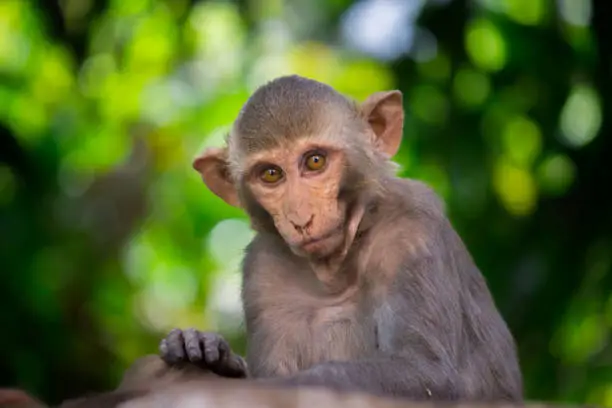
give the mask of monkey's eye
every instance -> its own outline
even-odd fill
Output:
[[[314,171],[320,170],[325,166],[326,160],[325,156],[321,154],[316,153],[308,156],[307,157],[305,161],[305,165],[309,170]]]
[[[266,183],[275,183],[281,179],[282,177],[282,171],[280,168],[273,166],[265,168],[262,172],[261,171],[260,179]]]

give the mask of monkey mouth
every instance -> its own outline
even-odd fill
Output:
[[[326,233],[317,237],[302,241],[299,245],[302,249],[308,252],[315,250],[324,244],[328,239],[332,238],[338,234],[341,230],[341,226],[339,226]]]

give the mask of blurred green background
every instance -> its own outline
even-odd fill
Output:
[[[360,101],[372,92],[396,87],[404,91],[407,115],[404,141],[398,158],[402,175],[426,180],[446,200],[451,218],[489,282],[495,298],[517,339],[529,399],[612,405],[612,277],[611,110],[612,14],[610,0],[360,0],[252,0],[230,1],[157,0],[0,0],[0,385],[22,386],[50,402],[115,386],[123,370],[138,356],[156,352],[159,339],[174,326],[221,331],[238,351],[245,350],[239,295],[241,251],[252,236],[244,215],[209,193],[191,167],[191,160],[204,146],[219,146],[240,107],[257,86],[281,74],[295,73],[326,82]]]

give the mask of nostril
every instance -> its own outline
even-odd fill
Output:
[[[306,223],[301,223],[299,224],[295,222],[292,220],[290,220],[291,223],[297,231],[301,232],[311,227],[313,221],[314,215],[311,215],[311,216]]]
[[[312,225],[314,217],[314,215],[311,215],[310,219],[307,221],[303,228],[305,229],[309,229]]]
[[[298,224],[291,220],[290,221],[290,222],[297,231],[301,231],[302,227]]]

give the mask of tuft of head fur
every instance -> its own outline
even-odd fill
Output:
[[[251,96],[242,108],[227,139],[230,167],[234,168],[241,160],[243,156],[275,147],[284,142],[323,133],[342,120],[344,125],[353,126],[358,122],[362,127],[366,123],[361,123],[357,104],[344,96],[328,85],[306,78],[294,75],[277,78],[259,87]]]
[[[233,131],[240,135],[238,142],[240,148],[245,149],[249,152],[259,151],[276,145],[281,137],[282,141],[303,136],[304,134],[321,132],[329,120],[336,120],[336,116],[339,112],[350,117],[357,115],[356,104],[328,85],[295,75],[277,78],[258,88],[252,95],[244,106],[239,114]]]
[[[240,184],[240,174],[242,159],[247,155],[276,147],[283,143],[305,137],[324,134],[334,127],[340,132],[356,138],[365,133],[368,127],[367,118],[363,117],[357,102],[343,95],[327,84],[296,75],[290,75],[277,78],[259,87],[250,97],[240,111],[226,140],[228,151],[227,159],[231,178]],[[351,143],[350,155],[354,158],[354,164],[373,176],[366,179],[379,179],[384,175],[394,175],[397,171],[397,165],[384,157],[378,152],[367,148],[364,143]]]

